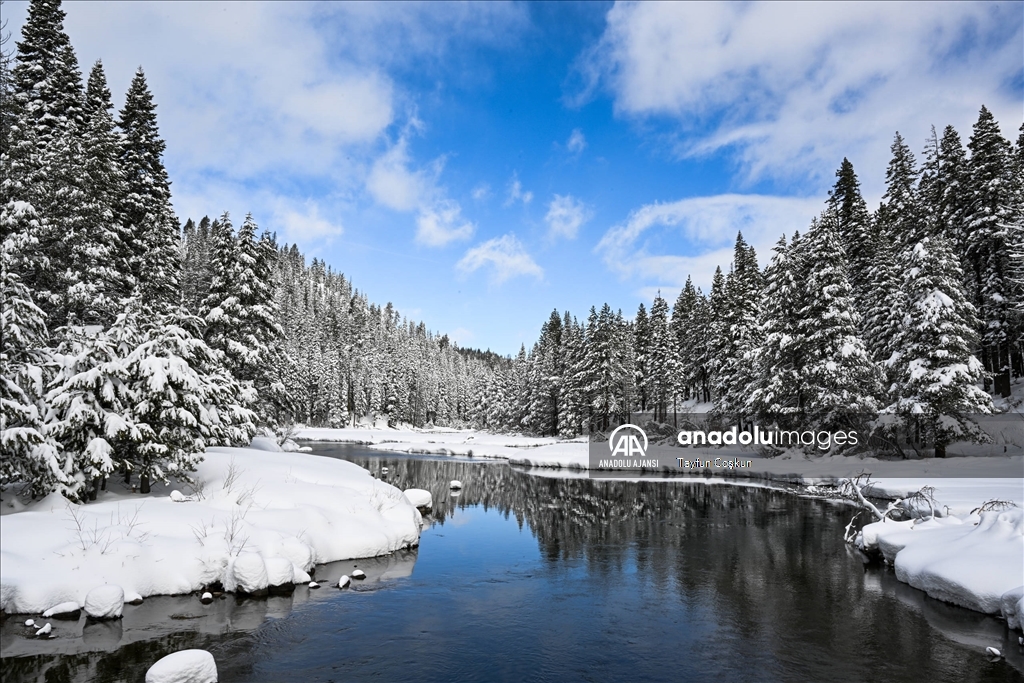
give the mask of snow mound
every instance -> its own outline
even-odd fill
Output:
[[[81,610],[81,606],[76,602],[72,601],[68,601],[56,605],[48,609],[42,613],[42,618],[48,618],[53,617],[60,618],[66,616],[77,618],[78,614]]]
[[[432,496],[430,492],[423,489],[411,488],[404,491],[405,498],[414,506],[418,508],[432,508]]]
[[[88,617],[95,619],[116,619],[122,616],[124,601],[124,591],[119,585],[103,585],[90,590],[85,598],[84,609]]]
[[[88,591],[108,583],[122,587],[126,600],[157,595],[200,594],[219,583],[229,590],[261,592],[280,580],[286,584],[309,582],[308,572],[315,564],[383,555],[418,544],[422,517],[398,488],[373,478],[366,470],[350,462],[300,453],[269,452],[250,448],[210,448],[192,477],[204,493],[180,504],[172,501],[169,488],[142,499],[121,491],[106,490],[97,501],[77,506],[55,493],[15,510],[5,508],[0,520],[0,609],[9,614],[37,615],[56,604],[73,601],[83,606]]]
[[[250,444],[250,448],[268,452],[284,452],[278,444],[275,439],[267,436],[255,436]]]
[[[243,552],[229,560],[223,588],[229,592],[256,593],[265,589],[269,586],[269,581],[266,564],[262,556],[255,552]]]
[[[177,651],[159,660],[148,669],[145,678],[145,683],[215,683],[219,680],[214,658],[208,651],[196,649]]]
[[[1002,615],[1006,620],[1009,628],[1024,630],[1024,585],[1022,585],[1010,590],[1002,595],[1000,608]]]
[[[864,526],[857,545],[866,550],[878,550],[893,564],[898,579],[925,592],[931,597],[988,614],[1002,614],[1019,629],[1022,609],[1021,579],[1024,574],[1024,510],[1018,508],[1004,511],[992,511],[971,515],[964,519],[952,517],[919,522],[878,522]]]

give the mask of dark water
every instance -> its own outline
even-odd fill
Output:
[[[867,565],[841,541],[850,509],[769,489],[679,481],[624,482],[538,476],[501,463],[381,454],[356,447],[323,445],[316,452],[355,461],[402,488],[431,489],[436,504],[418,548],[384,558],[357,560],[318,567],[316,576],[322,582],[361,567],[369,578],[350,590],[298,588],[292,596],[238,601],[231,597],[203,607],[196,596],[152,598],[137,607],[126,606],[124,621],[115,625],[54,624],[60,637],[49,641],[28,640],[20,620],[8,619],[2,626],[3,681],[142,681],[146,668],[162,654],[198,646],[213,652],[224,681],[1021,681],[1024,658],[1015,638],[999,620],[937,602],[896,581],[891,569]],[[1000,647],[1008,659],[991,662],[983,650],[988,644]],[[458,497],[449,496],[448,482],[456,478],[466,485]]]

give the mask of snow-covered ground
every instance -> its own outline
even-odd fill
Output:
[[[887,522],[868,525],[859,544],[868,551],[881,547],[888,561],[895,565],[897,577],[937,598],[987,613],[1002,613],[1012,628],[1020,628],[1024,604],[1021,600],[1024,581],[1024,473],[1024,456],[1016,452],[922,460],[882,460],[874,457],[810,456],[794,451],[775,458],[762,458],[753,450],[740,447],[687,449],[652,446],[648,453],[658,452],[671,459],[687,452],[688,457],[753,459],[757,466],[743,470],[699,471],[692,474],[740,477],[739,481],[773,480],[809,486],[870,473],[872,486],[868,494],[875,498],[902,499],[930,485],[940,518],[921,524]],[[590,464],[587,442],[581,439],[572,440],[491,434],[472,430],[355,428],[351,429],[301,429],[296,436],[299,440],[353,443],[384,451],[507,459],[511,463],[538,468],[557,468],[583,476]],[[1007,501],[1018,506],[1010,510],[979,513],[971,512],[991,500]],[[629,475],[625,472],[608,473],[613,478]]]
[[[106,584],[122,588],[126,602],[149,596],[189,593],[219,581],[226,589],[258,593],[269,586],[310,581],[308,573],[314,564],[380,555],[417,544],[422,517],[401,491],[372,477],[366,470],[345,461],[297,453],[270,452],[256,448],[210,448],[195,474],[200,492],[158,487],[148,496],[108,490],[97,502],[75,506],[55,493],[24,508],[5,495],[0,523],[0,609],[8,613],[39,614],[63,602],[84,605],[91,590]]]

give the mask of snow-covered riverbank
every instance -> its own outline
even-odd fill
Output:
[[[895,566],[897,578],[937,598],[986,613],[1002,614],[1012,628],[1022,628],[1024,580],[1024,456],[1015,454],[908,461],[882,460],[870,457],[808,457],[797,452],[770,459],[760,458],[753,450],[700,449],[701,456],[755,458],[759,467],[749,472],[726,471],[713,474],[773,480],[810,487],[818,484],[870,473],[873,484],[868,494],[879,499],[902,499],[928,486],[934,488],[933,497],[941,518],[921,524],[886,522],[867,525],[859,545],[869,553],[880,548],[886,560]],[[378,450],[412,454],[433,454],[507,459],[510,463],[533,467],[571,469],[582,474],[590,466],[586,441],[493,434],[469,430],[355,429],[302,429],[297,436],[301,440],[360,444]],[[975,513],[986,501],[999,500],[1018,506],[1009,510]]]
[[[84,603],[87,592],[106,583],[122,587],[126,601],[150,596],[189,593],[218,582],[228,590],[259,592],[271,586],[309,581],[308,571],[317,563],[380,555],[419,543],[420,514],[400,491],[351,463],[299,453],[270,452],[254,448],[210,448],[194,475],[199,492],[179,487],[157,487],[147,496],[125,492],[114,482],[97,502],[74,506],[55,493],[20,510],[13,498],[5,495],[0,523],[0,607],[4,612],[38,614],[62,602]]]

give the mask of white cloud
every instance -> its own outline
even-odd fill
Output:
[[[415,171],[410,170],[407,138],[403,135],[396,144],[389,149],[374,162],[367,178],[367,188],[373,198],[380,204],[399,211],[412,211],[429,199],[434,192],[435,178],[423,170]]]
[[[534,194],[530,191],[525,191],[518,177],[517,173],[514,173],[509,185],[507,198],[505,202],[505,207],[521,201],[524,205],[531,203]]]
[[[465,347],[470,343],[471,343],[475,336],[472,331],[463,327],[459,327],[447,334],[450,339],[461,347]]]
[[[573,130],[566,144],[566,148],[570,153],[575,155],[581,153],[585,148],[587,144],[585,137],[581,130],[577,128]]]
[[[573,239],[577,236],[579,228],[593,217],[593,212],[580,200],[570,195],[561,195],[555,194],[549,205],[545,220],[549,227],[548,236],[552,239],[558,238]]]
[[[485,267],[491,267],[490,282],[496,285],[518,276],[530,276],[543,280],[543,270],[526,251],[520,241],[512,234],[507,234],[501,237],[491,239],[468,250],[456,267],[465,276]]]
[[[482,183],[473,189],[471,195],[474,200],[478,201],[482,201],[490,196],[491,192],[490,186],[486,183]]]
[[[294,208],[283,207],[274,214],[274,224],[282,229],[285,240],[298,243],[308,243],[331,239],[342,235],[344,231],[342,225],[328,220],[321,216],[319,206],[314,202],[308,201],[301,211]]]
[[[824,205],[822,200],[754,195],[727,194],[646,205],[632,212],[626,221],[609,229],[595,248],[608,268],[624,279],[632,279],[670,287],[682,287],[688,275],[707,293],[715,268],[720,266],[726,271],[733,256],[733,246],[737,232],[742,231],[745,240],[755,248],[761,267],[766,264],[771,255],[771,248],[783,233],[790,237],[795,230],[805,231]],[[666,243],[672,246],[668,249],[662,247]]]
[[[444,246],[454,241],[469,239],[475,230],[474,224],[464,219],[461,215],[461,207],[455,202],[447,200],[421,209],[416,221],[417,225],[416,241],[427,246],[437,247]]]
[[[666,116],[676,122],[678,151],[683,155],[711,154],[726,148],[735,152],[749,178],[768,176],[818,180],[817,190],[830,184],[842,158],[847,155],[858,169],[871,197],[878,195],[892,137],[897,129],[918,149],[931,127],[953,124],[966,139],[981,104],[989,106],[1012,138],[1020,121],[1019,90],[1007,85],[1020,77],[1024,16],[1019,3],[656,3],[616,4],[608,13],[606,30],[600,42],[578,62],[592,89],[600,84],[612,92],[617,113],[633,116]]]

